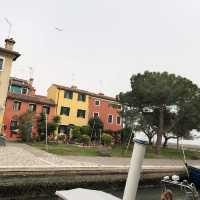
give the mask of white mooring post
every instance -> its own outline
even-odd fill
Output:
[[[140,178],[140,174],[142,169],[142,166],[146,149],[147,141],[142,139],[134,139],[135,144],[134,145],[131,161],[129,171],[124,193],[123,200],[136,200],[136,195]]]

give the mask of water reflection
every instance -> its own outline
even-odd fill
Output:
[[[137,195],[137,200],[160,200],[161,188],[157,187],[149,187],[147,188],[139,189]],[[54,192],[49,192],[51,193],[41,194],[25,194],[24,196],[14,197],[9,197],[1,198],[1,200],[58,200],[58,199],[54,194]],[[104,189],[104,191],[112,194],[118,197],[122,198],[123,194],[123,188],[116,188],[112,187],[108,189]],[[183,200],[184,197],[182,192],[177,190],[174,190],[173,188],[174,199],[177,200]]]

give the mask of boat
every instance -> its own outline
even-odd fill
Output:
[[[194,183],[196,187],[196,188],[200,189],[200,169],[187,164],[185,164],[187,169],[188,175],[188,180],[190,183]]]
[[[163,192],[161,194],[161,200],[173,200],[173,192],[167,188],[170,184],[173,187],[179,187],[181,191],[183,191],[185,194],[185,199],[183,200],[199,200],[199,195],[194,183],[190,183],[186,180],[180,181],[180,177],[175,175],[170,178],[169,176],[164,177],[161,181],[161,182],[163,186]]]
[[[194,184],[196,188],[200,189],[200,169],[190,165],[188,165],[186,158],[184,147],[183,143],[183,139],[182,137],[182,142],[181,147],[183,156],[183,160],[186,170],[188,178],[188,182],[191,183],[193,183]]]
[[[124,192],[123,200],[136,200],[136,195],[138,187],[142,165],[144,158],[146,147],[147,141],[145,140],[135,138],[134,141],[135,143],[131,159],[128,175]],[[161,193],[160,200],[174,200],[172,191],[168,189],[169,184],[173,187],[179,187],[185,194],[185,200],[200,200],[199,195],[197,191],[194,183],[190,183],[186,180],[180,181],[180,177],[175,175],[171,177],[167,176],[162,179],[161,182],[163,186],[163,190]],[[120,200],[120,199],[110,194],[100,191],[81,188],[77,188],[77,189],[58,191],[55,193],[60,199],[65,200],[79,200],[83,199],[90,200]],[[188,166],[193,171],[190,171],[192,177],[195,182],[200,183],[200,170],[195,168],[191,168]]]
[[[100,191],[96,190],[92,190],[81,188],[76,188],[76,189],[61,191],[57,191],[56,194],[59,197],[64,200],[76,200],[80,199],[89,200],[120,200],[120,199],[110,194]]]

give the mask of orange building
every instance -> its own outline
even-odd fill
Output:
[[[91,118],[95,116],[97,116],[100,118],[104,125],[104,130],[108,130],[117,131],[121,129],[122,129],[122,121],[119,113],[121,110],[121,105],[117,102],[115,98],[110,97],[106,96],[103,94],[97,94],[91,93],[89,99],[89,118]]]
[[[41,112],[44,112],[48,114],[48,120],[50,121],[54,117],[55,111],[55,104],[53,100],[51,100],[44,96],[37,95],[35,94],[35,90],[32,85],[32,80],[28,81],[20,79],[14,78],[10,78],[9,90],[6,102],[4,118],[4,134],[8,140],[15,140],[20,139],[20,135],[18,129],[18,122],[19,116],[29,111],[34,113],[34,122],[32,128],[32,137],[35,137],[37,134],[37,119]]]

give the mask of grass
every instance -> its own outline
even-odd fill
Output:
[[[89,147],[91,148],[85,147],[81,147],[76,145],[66,144],[52,144],[48,145],[48,152],[54,154],[60,155],[85,156],[99,156],[99,153],[98,148],[94,147]],[[156,155],[155,152],[155,148],[151,146],[147,146],[147,151],[145,157],[148,158],[153,158],[174,159],[182,159],[182,156],[181,151],[174,148],[162,148],[161,151],[160,155]],[[114,146],[111,150],[111,154],[109,154],[113,157],[130,157],[132,153],[132,148],[131,146],[127,152],[126,151],[124,147],[122,150],[121,146]],[[196,160],[200,159],[200,152],[199,152],[192,150],[186,150],[185,152],[187,160]],[[33,143],[32,146],[42,150],[47,151],[46,145],[41,143]]]

